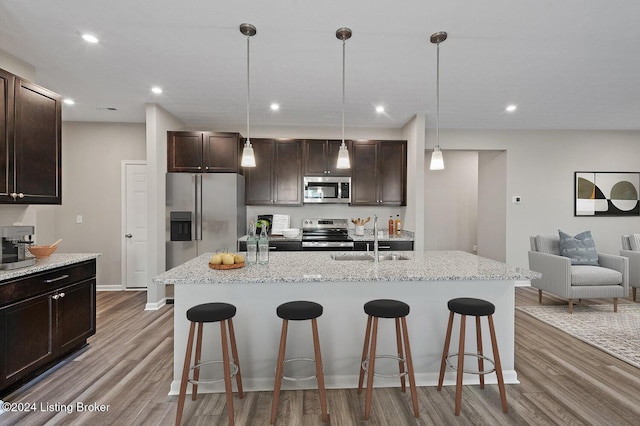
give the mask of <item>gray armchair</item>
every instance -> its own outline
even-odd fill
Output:
[[[542,303],[542,290],[546,291],[559,297],[568,299],[569,313],[573,313],[573,300],[585,298],[613,298],[613,304],[614,312],[617,312],[617,302],[619,297],[624,297],[628,295],[629,281],[629,261],[626,257],[599,253],[598,258],[599,266],[585,265],[571,265],[571,259],[560,255],[559,237],[552,235],[546,236],[539,235],[530,237],[531,249],[529,253],[529,269],[541,273],[543,278],[531,280],[531,285],[538,289],[539,303]]]
[[[629,284],[632,288],[632,297],[635,302],[636,300],[636,291],[640,286],[640,251],[632,247],[631,240],[636,236],[624,235],[622,237],[622,250],[620,250],[620,255],[628,258],[629,264]]]

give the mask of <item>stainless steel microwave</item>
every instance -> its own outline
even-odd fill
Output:
[[[304,203],[351,203],[351,177],[304,177]]]

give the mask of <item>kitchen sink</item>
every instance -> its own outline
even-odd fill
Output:
[[[379,261],[385,261],[389,260],[393,261],[398,260],[409,260],[412,258],[403,255],[393,254],[379,254]]]
[[[353,254],[333,253],[331,255],[331,259],[341,261],[374,261],[374,255],[369,253]],[[379,254],[378,258],[380,262],[381,261],[406,260],[411,260],[407,256],[395,254]]]
[[[375,256],[368,254],[345,254],[335,253],[330,255],[333,260],[346,261],[373,261]]]

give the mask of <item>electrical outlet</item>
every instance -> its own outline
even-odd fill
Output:
[[[521,204],[522,200],[522,197],[520,196],[513,196],[512,199],[512,203],[515,204]]]
[[[78,224],[82,224],[83,222],[83,216],[81,215],[77,215],[76,218],[76,223]]]

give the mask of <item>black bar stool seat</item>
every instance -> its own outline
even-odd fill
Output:
[[[400,377],[401,387],[402,392],[406,392],[405,376],[408,376],[409,380],[413,408],[415,417],[419,418],[419,413],[414,373],[411,355],[406,319],[410,310],[410,306],[402,301],[388,299],[377,299],[365,303],[364,310],[368,316],[365,339],[360,367],[358,394],[362,392],[365,372],[367,376],[367,383],[364,414],[364,419],[368,421],[371,406],[373,387],[373,379],[375,375],[386,377]],[[395,320],[397,355],[376,355],[378,322],[379,318]],[[375,373],[375,358],[390,358],[398,361],[399,369],[399,374],[391,376]],[[407,369],[405,373],[405,363]]]
[[[448,301],[448,309],[453,312],[461,315],[478,316],[485,316],[492,315],[495,311],[495,305],[487,301],[474,298],[456,298]]]
[[[409,314],[410,308],[408,304],[400,301],[388,299],[379,299],[367,302],[364,306],[364,312],[368,315],[380,318],[387,318],[387,319],[404,317]]]
[[[278,306],[276,312],[278,317],[287,320],[309,320],[320,317],[323,312],[323,306],[317,303],[308,301],[295,301],[284,303]]]
[[[474,298],[457,298],[448,301],[447,305],[450,312],[443,352],[437,390],[442,389],[446,367],[450,359],[457,358],[457,366],[449,365],[457,371],[456,382],[455,416],[459,416],[461,407],[463,373],[478,374],[480,378],[480,388],[484,389],[484,375],[495,372],[497,377],[503,412],[507,413],[508,409],[502,371],[494,326],[493,317],[495,310],[495,305],[485,300]],[[466,316],[475,316],[476,330],[476,337],[477,353],[464,353]],[[488,321],[494,359],[490,359],[483,354],[480,317],[487,317]],[[459,345],[457,353],[449,354],[449,349],[455,313],[461,315]],[[464,369],[464,356],[476,357],[478,361],[478,371]],[[493,368],[484,370],[484,361],[491,363]]]
[[[301,380],[310,379],[314,377],[296,378],[287,377],[283,375],[284,369],[284,363],[288,361],[308,361],[315,362],[320,402],[323,422],[328,422],[327,402],[326,397],[319,337],[317,325],[317,318],[321,316],[323,312],[323,306],[317,303],[309,301],[293,301],[279,305],[276,310],[277,316],[283,320],[277,363],[273,397],[272,401],[271,424],[275,423],[277,416],[281,384],[283,379],[292,380]],[[285,360],[288,323],[290,321],[300,321],[311,320],[314,350],[315,359],[305,358],[301,358]]]
[[[212,383],[220,380],[199,381],[199,374],[201,365],[223,362],[225,389],[229,425],[234,425],[233,393],[231,381],[231,377],[235,375],[239,398],[243,399],[243,394],[240,367],[232,319],[236,313],[236,306],[227,303],[217,302],[197,305],[187,310],[186,316],[190,323],[190,328],[181,382],[176,419],[176,426],[180,425],[186,396],[187,384],[192,383],[192,400],[196,400],[198,384]],[[222,350],[223,361],[201,361],[201,354],[203,327],[204,323],[213,323],[220,322]],[[191,361],[196,327],[197,332],[195,358],[192,365]],[[229,342],[231,347],[233,363],[229,358]],[[193,378],[190,378],[190,370],[193,370]],[[227,342],[227,328],[230,336]]]

